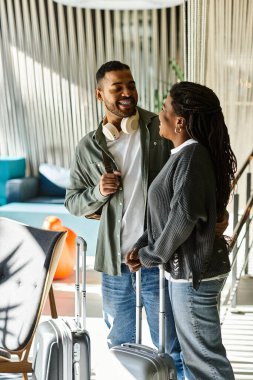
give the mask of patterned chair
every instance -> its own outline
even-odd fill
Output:
[[[52,283],[54,275],[66,238],[67,232],[57,232],[31,227],[7,218],[0,218],[0,373],[23,373],[23,379],[28,379],[28,373],[32,371],[32,365],[29,361],[29,353],[35,331],[39,321],[47,296],[51,296],[53,302]],[[56,309],[54,309],[53,316],[56,316]]]

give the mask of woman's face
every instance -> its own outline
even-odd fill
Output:
[[[168,96],[165,101],[163,105],[162,109],[159,114],[160,126],[160,136],[170,140],[173,142],[173,141],[175,137],[175,129],[177,125],[178,117],[175,113],[171,104],[172,98]]]

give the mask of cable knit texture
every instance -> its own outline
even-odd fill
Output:
[[[215,178],[213,166],[208,152],[202,145],[196,143],[184,147],[178,152],[172,155],[162,170],[150,186],[149,193],[147,229],[135,245],[139,249],[139,256],[142,264],[146,267],[152,267],[163,263],[166,270],[176,279],[192,279],[194,288],[197,288],[202,278],[207,278],[228,272],[230,268],[227,248],[224,239],[215,238],[216,210],[215,185]]]

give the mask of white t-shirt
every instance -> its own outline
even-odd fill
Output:
[[[122,220],[121,225],[121,250],[122,262],[125,256],[133,246],[138,239],[143,233],[144,220],[145,214],[145,204],[142,186],[141,167],[141,156],[140,133],[139,127],[136,132],[132,134],[126,134],[122,132],[117,140],[111,141],[107,139],[107,148],[114,158],[121,173],[123,188],[123,199],[124,199]]]

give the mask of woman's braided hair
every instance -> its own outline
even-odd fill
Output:
[[[218,218],[223,216],[230,197],[231,187],[237,168],[237,163],[236,158],[230,146],[230,140],[227,127],[224,121],[224,118],[218,97],[212,90],[205,86],[191,82],[184,81],[173,85],[170,91],[170,95],[172,99],[172,106],[176,114],[185,118],[186,122],[186,130],[191,137],[206,147],[210,153],[211,158],[214,165],[216,180],[216,191],[217,213]]]

